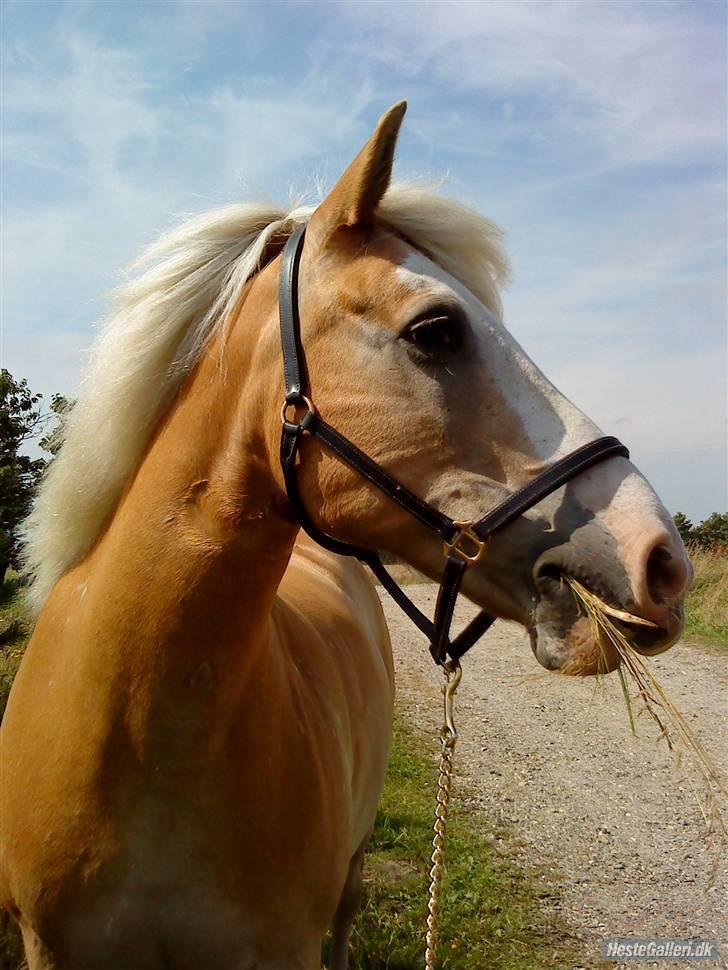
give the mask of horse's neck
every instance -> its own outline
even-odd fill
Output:
[[[145,718],[157,718],[159,710],[175,710],[186,696],[217,686],[211,693],[225,703],[225,684],[240,685],[245,670],[268,646],[271,612],[279,583],[288,561],[296,531],[274,481],[262,436],[268,416],[257,412],[263,407],[256,397],[255,382],[244,379],[251,362],[246,352],[229,347],[231,360],[222,370],[215,345],[185,386],[149,448],[110,525],[87,562],[67,576],[63,584],[64,614],[76,616],[81,650],[102,652],[109,674],[135,686],[128,692],[142,731]]]

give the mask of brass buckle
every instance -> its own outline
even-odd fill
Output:
[[[305,405],[307,409],[307,413],[315,414],[316,412],[314,405],[308,397],[302,394],[299,401],[289,402],[284,400],[281,410],[281,420],[282,424],[291,423],[295,423],[288,420],[287,414],[288,408],[298,408],[301,404]],[[302,420],[306,416],[304,413]]]
[[[451,541],[444,540],[443,545],[445,558],[453,554],[460,557],[470,565],[477,563],[483,557],[489,541],[489,537],[483,540],[473,531],[474,522],[470,520],[465,521],[457,521],[453,523],[459,530]]]

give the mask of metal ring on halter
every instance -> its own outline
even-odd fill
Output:
[[[305,395],[301,394],[297,400],[287,401],[289,400],[284,400],[281,410],[281,420],[282,424],[293,424],[294,422],[288,420],[286,412],[287,412],[289,408],[296,408],[302,405],[305,405],[308,413],[316,415],[316,410],[311,400]]]
[[[482,539],[473,531],[474,521],[468,520],[464,521],[454,521],[453,525],[459,530],[452,539],[443,541],[443,548],[445,557],[454,555],[464,560],[468,565],[472,565],[480,561],[484,554],[491,536]],[[462,543],[470,543],[470,546],[462,547]]]

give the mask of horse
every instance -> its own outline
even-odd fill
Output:
[[[283,371],[278,329],[280,253],[297,225],[307,224],[297,292],[308,382],[321,413],[414,493],[460,520],[485,512],[562,456],[595,438],[599,431],[533,364],[501,322],[500,292],[509,272],[497,226],[460,204],[417,186],[392,184],[392,161],[405,107],[401,102],[383,115],[370,138],[328,195],[316,208],[237,204],[193,219],[152,246],[100,335],[61,449],[47,476],[28,524],[28,557],[37,622],[9,699],[0,739],[0,901],[19,921],[31,970],[244,970],[312,970],[320,965],[322,937],[332,927],[331,968],[344,970],[360,886],[363,853],[374,822],[390,747],[394,689],[391,647],[378,597],[362,565],[321,548],[300,533],[278,457]],[[463,591],[474,603],[528,628],[534,654],[543,667],[586,675],[616,667],[617,657],[601,652],[562,577],[573,575],[611,604],[652,622],[635,633],[636,647],[648,656],[666,649],[679,637],[690,566],[670,516],[631,461],[616,455],[583,472],[492,536],[485,556],[463,576]],[[300,496],[318,529],[368,550],[385,550],[436,580],[443,570],[442,542],[315,438],[303,435],[297,467]]]

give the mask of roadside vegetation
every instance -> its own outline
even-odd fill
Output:
[[[728,650],[728,546],[714,546],[706,548],[690,544],[688,548],[695,572],[695,579],[686,603],[686,616],[687,622],[685,636],[688,640],[693,639]]]
[[[674,517],[675,524],[688,550],[695,572],[694,582],[686,603],[686,639],[691,639],[724,649],[728,649],[728,513],[714,513],[695,526],[683,513],[678,512]]]
[[[44,409],[42,395],[33,393],[25,379],[18,380],[4,367],[0,371],[0,583],[8,567],[19,567],[20,525],[30,509],[36,490],[44,472],[61,446],[65,418],[74,404],[59,394],[53,394],[48,411]],[[48,456],[30,457],[28,452],[33,443]]]

